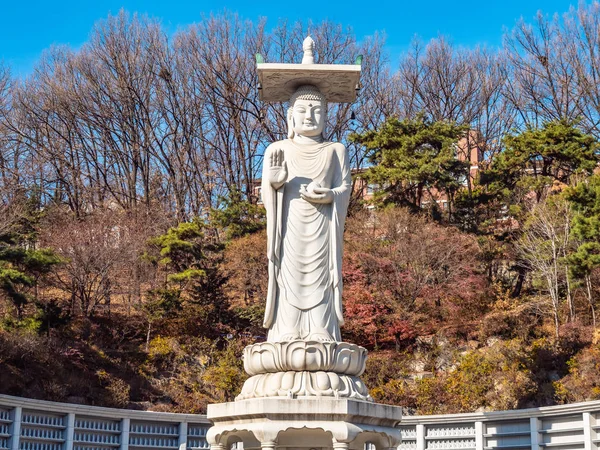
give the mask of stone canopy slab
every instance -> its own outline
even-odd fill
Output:
[[[361,65],[317,64],[258,63],[257,67],[260,86],[259,99],[266,102],[287,102],[298,87],[302,85],[315,85],[331,103],[350,103],[356,100],[361,70]]]

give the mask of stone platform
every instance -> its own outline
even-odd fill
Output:
[[[305,398],[266,398],[242,400],[226,403],[209,405],[207,416],[214,424],[207,434],[207,440],[213,450],[229,450],[234,443],[242,441],[245,450],[263,449],[286,450],[305,448],[324,450],[329,449],[348,450],[364,450],[366,442],[373,444],[377,450],[395,449],[401,442],[400,430],[395,426],[401,421],[401,408],[393,406],[346,398],[309,397]]]

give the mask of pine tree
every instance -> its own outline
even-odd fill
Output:
[[[242,194],[238,189],[234,188],[230,192],[228,196],[219,198],[219,207],[211,210],[210,217],[210,223],[220,234],[223,230],[226,242],[255,232],[264,228],[266,222],[265,211],[263,207],[252,203],[244,199]]]
[[[223,291],[225,280],[219,269],[222,256],[223,246],[207,235],[208,226],[197,218],[191,222],[185,222],[171,228],[164,234],[150,240],[149,245],[154,248],[155,255],[145,255],[153,262],[164,267],[166,274],[165,283],[162,288],[150,291],[144,309],[148,319],[149,331],[155,321],[169,317],[175,317],[180,311],[186,323],[196,328],[197,333],[207,336],[217,337],[223,324],[229,322],[228,307]]]
[[[414,119],[400,120],[394,117],[390,118],[377,130],[351,136],[351,140],[366,147],[372,167],[360,176],[370,183],[377,184],[382,188],[377,198],[384,203],[390,203],[407,206],[414,210],[420,209],[424,194],[433,190],[446,193],[449,199],[461,188],[463,179],[468,176],[469,164],[458,160],[456,153],[456,143],[468,128],[449,122],[430,122],[422,115]]]
[[[591,273],[600,266],[600,175],[596,174],[582,181],[565,192],[566,198],[573,204],[576,214],[573,220],[572,235],[579,243],[577,250],[570,255],[571,274],[584,282],[595,326],[595,310],[591,282]]]
[[[594,137],[584,133],[572,123],[565,120],[546,122],[541,128],[536,129],[530,128],[518,134],[508,135],[503,139],[505,150],[494,159],[491,170],[482,174],[482,182],[503,197],[509,199],[512,204],[519,203],[526,194],[534,192],[538,203],[554,182],[569,184],[573,175],[582,174],[587,176],[591,175],[598,161],[600,146]]]
[[[60,262],[60,258],[50,249],[36,249],[36,226],[40,218],[35,202],[30,199],[26,199],[21,202],[12,205],[4,211],[5,215],[4,225],[0,234],[0,294],[9,300],[15,308],[18,321],[22,320],[25,307],[31,300],[37,301],[35,289],[37,281],[41,276],[48,273],[54,266]]]

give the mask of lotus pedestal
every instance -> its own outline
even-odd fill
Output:
[[[245,348],[244,363],[246,372],[250,375],[236,401],[227,403],[209,405],[207,418],[215,423],[206,436],[212,450],[230,450],[233,444],[242,442],[244,450],[301,450],[364,450],[367,443],[374,445],[377,450],[395,449],[401,442],[400,430],[396,427],[401,418],[401,408],[373,403],[366,387],[360,378],[365,368],[367,351],[359,346],[342,342],[299,341],[254,344]]]

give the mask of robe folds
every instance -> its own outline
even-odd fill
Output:
[[[264,157],[261,194],[267,215],[268,265],[269,279],[264,326],[269,329],[268,342],[297,339],[341,340],[339,327],[343,324],[342,307],[342,253],[344,225],[351,191],[351,173],[346,149],[342,144],[328,142],[312,145],[298,145],[289,139],[271,144],[267,149]],[[277,191],[269,181],[269,161],[271,152],[279,149],[283,150],[288,173],[285,183]],[[317,183],[322,187],[332,189],[334,196],[331,204],[315,204],[300,198],[300,188],[312,182]]]

